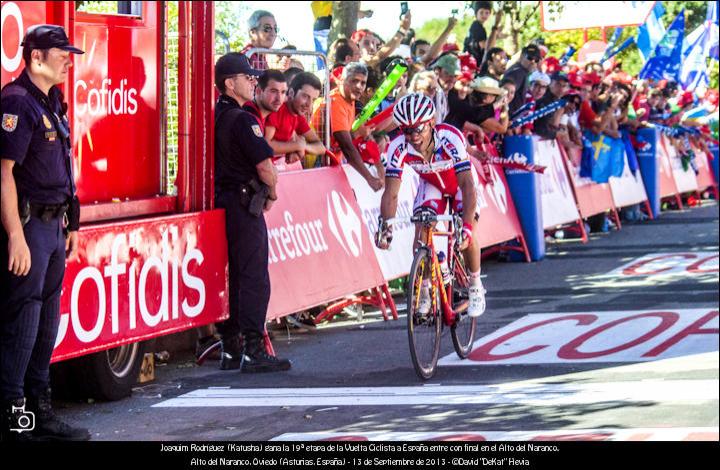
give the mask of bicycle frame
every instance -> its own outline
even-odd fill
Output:
[[[438,230],[434,227],[434,222],[423,222],[420,244],[420,248],[425,248],[429,250],[432,262],[431,273],[431,277],[433,312],[436,307],[437,291],[440,290],[441,304],[443,316],[443,322],[445,326],[451,326],[455,322],[457,313],[452,308],[451,300],[453,295],[453,279],[460,273],[451,272],[451,281],[445,286],[440,264],[437,255],[434,238],[436,236],[442,236],[447,237],[448,243],[447,264],[451,267],[455,267],[454,259],[455,255],[454,247],[456,239],[454,220],[455,215],[449,216],[438,216],[438,221],[449,218],[450,229],[442,231]]]

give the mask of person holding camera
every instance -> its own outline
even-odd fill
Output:
[[[240,369],[244,372],[265,372],[287,370],[291,367],[290,361],[268,354],[265,342],[265,323],[270,294],[270,281],[268,267],[268,244],[267,229],[263,213],[269,210],[277,199],[277,175],[272,163],[273,151],[264,137],[264,123],[241,107],[252,99],[258,79],[262,72],[251,67],[247,57],[240,53],[229,53],[219,58],[215,66],[215,84],[221,94],[215,109],[215,205],[226,210],[226,233],[228,244],[230,318],[216,326],[222,341],[221,370]]]
[[[66,258],[73,259],[77,255],[80,208],[75,192],[69,125],[66,114],[67,108],[58,85],[65,82],[72,64],[71,55],[84,53],[71,45],[63,28],[55,25],[39,25],[28,28],[22,43],[25,69],[17,79],[4,87],[1,96],[2,116],[1,176],[2,180],[0,250],[0,394],[2,401],[1,440],[86,440],[91,437],[87,430],[73,427],[59,420],[52,410],[49,377],[49,366],[57,335],[60,317],[60,302]]]

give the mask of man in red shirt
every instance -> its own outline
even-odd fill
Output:
[[[313,103],[318,97],[322,88],[320,80],[313,73],[303,72],[298,74],[293,78],[288,91],[287,100],[277,111],[269,114],[266,121],[265,138],[273,149],[276,155],[285,155],[288,164],[298,161],[307,152],[317,155],[325,154],[325,148],[315,131],[310,128],[306,118],[311,112]]]

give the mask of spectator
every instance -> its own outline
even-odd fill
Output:
[[[438,88],[435,97],[435,101],[437,117],[437,123],[443,123],[449,111],[448,102],[448,92],[452,90],[456,80],[456,76],[460,68],[459,59],[453,54],[450,53],[443,55],[434,62],[432,66],[438,81]]]
[[[275,62],[272,66],[272,68],[284,72],[291,67],[291,63],[293,59],[291,54],[277,54],[275,57]],[[297,50],[297,47],[290,45],[286,45],[281,49],[289,51]]]
[[[456,25],[458,21],[455,17],[450,17],[445,28],[434,42],[428,47],[416,48],[416,53],[412,54],[416,70],[419,70],[428,66],[436,59],[437,59],[450,34]],[[428,44],[426,40],[421,42]]]
[[[521,55],[520,59],[507,70],[503,78],[509,78],[516,84],[516,93],[514,98],[509,107],[509,110],[511,114],[523,105],[527,89],[526,84],[528,76],[537,69],[538,64],[541,60],[541,55],[538,46],[531,44],[522,49]]]
[[[538,111],[560,99],[566,94],[569,89],[569,81],[567,75],[561,72],[557,72],[552,76],[550,85],[544,96],[537,101],[536,108]],[[545,139],[555,139],[559,127],[561,118],[564,113],[564,108],[559,108],[558,110],[535,121],[534,130],[536,134]]]
[[[508,57],[505,51],[502,48],[494,47],[489,49],[487,54],[487,58],[480,70],[480,76],[489,76],[500,82],[507,68]]]
[[[514,97],[516,92],[516,88],[515,84],[512,80],[508,79],[503,79],[499,81],[500,87],[506,91],[505,100],[508,104],[511,102]]]
[[[375,67],[379,65],[380,61],[392,54],[398,47],[408,33],[411,23],[411,13],[408,11],[402,18],[399,27],[397,31],[388,42],[382,45],[378,37],[372,32],[368,30],[359,30],[354,33],[351,39],[357,43],[361,51],[361,61],[369,67]]]
[[[424,71],[414,75],[412,78],[408,89],[409,93],[421,93],[429,97],[434,99],[435,96],[439,87],[437,77],[432,71]]]
[[[360,137],[365,139],[369,134],[369,129],[363,125],[353,134],[351,129],[355,118],[355,103],[364,93],[367,81],[368,73],[367,67],[361,63],[350,63],[345,66],[338,87],[332,91],[328,97],[318,106],[313,115],[313,127],[319,130],[327,99],[331,104],[330,128],[332,139],[331,145],[333,151],[345,157],[350,165],[354,168],[363,176],[374,191],[381,190],[385,182],[371,173],[365,165],[359,152],[353,143],[353,139]]]
[[[488,19],[492,11],[492,2],[486,1],[476,1],[471,5],[475,13],[475,18],[465,39],[464,44],[464,51],[468,52],[474,56],[478,64],[482,66],[485,59],[485,50],[493,47],[499,28],[502,16],[502,10],[499,10],[496,15],[490,38],[488,38],[487,33],[483,25]]]
[[[241,53],[246,54],[253,48],[272,49],[278,33],[278,28],[273,14],[264,10],[256,10],[251,15],[248,21],[248,25],[250,37],[250,43],[241,50]],[[249,56],[249,58],[253,67],[260,70],[267,70],[269,67],[265,54],[256,53]]]
[[[260,125],[264,136],[267,117],[272,113],[277,112],[285,102],[287,97],[287,84],[286,79],[282,72],[278,70],[271,69],[265,71],[258,79],[255,95],[254,99],[245,103],[243,109],[255,116]]]
[[[301,68],[295,67],[291,67],[286,70],[283,73],[285,76],[287,83],[292,83],[292,81],[297,74],[304,72],[305,71]]]
[[[339,65],[343,65],[352,62],[356,62],[360,60],[361,54],[359,48],[355,42],[347,38],[340,38],[333,43],[328,54],[332,67]]]
[[[411,54],[413,62],[417,63],[421,62],[421,58],[427,54],[430,49],[431,45],[427,40],[421,39],[416,39],[411,46]]]
[[[537,71],[530,74],[528,81],[530,85],[528,92],[525,98],[526,102],[533,101],[537,102],[541,98],[544,96],[551,82],[550,78],[547,74]]]
[[[305,117],[310,113],[313,103],[320,95],[322,88],[320,80],[313,74],[306,72],[301,72],[295,76],[290,85],[288,92],[288,99],[277,111],[270,114],[267,119],[265,133],[265,137],[276,155],[285,155],[285,161],[289,164],[299,161],[308,152],[315,155],[321,155],[325,154],[325,148],[317,134],[310,127]]]

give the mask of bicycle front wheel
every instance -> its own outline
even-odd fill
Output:
[[[454,265],[452,268],[453,276],[453,299],[452,304],[455,315],[455,320],[451,328],[451,335],[455,351],[461,359],[467,358],[471,351],[476,332],[477,324],[477,318],[470,317],[468,314],[468,303],[469,277],[467,272],[462,254],[459,250],[455,250]]]
[[[441,318],[436,291],[431,284],[432,272],[432,260],[428,248],[419,248],[415,255],[411,269],[407,291],[407,309],[408,335],[411,357],[416,373],[421,379],[426,380],[432,377],[436,371],[440,347],[441,327]]]

